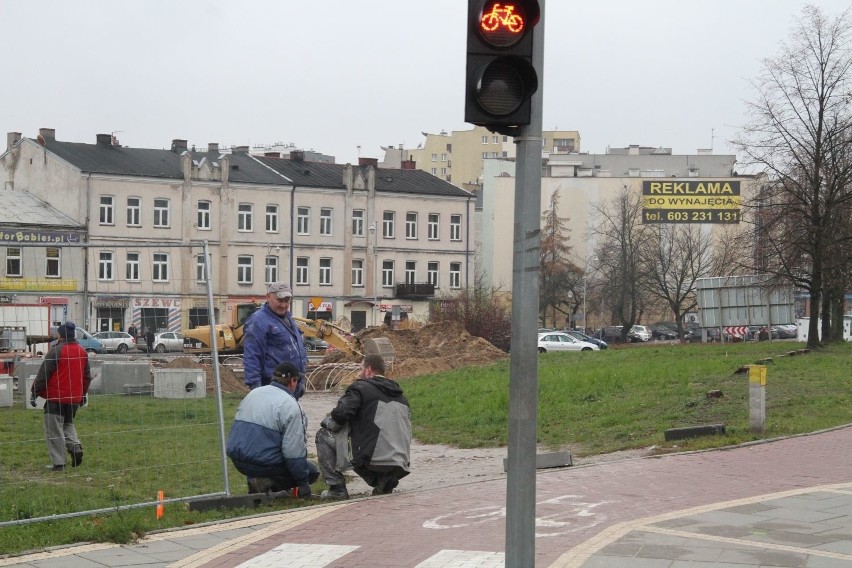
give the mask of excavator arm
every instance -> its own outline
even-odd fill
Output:
[[[363,354],[360,342],[357,338],[338,326],[330,322],[323,320],[309,319],[294,316],[293,318],[304,336],[318,338],[354,357],[359,357]]]

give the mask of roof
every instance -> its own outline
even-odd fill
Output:
[[[472,197],[473,194],[426,172],[419,170],[389,169],[377,168],[375,172],[375,186],[377,192],[382,192],[455,197]],[[267,157],[256,157],[255,159],[290,179],[298,186],[309,187],[346,188],[343,181],[345,171],[348,165],[313,162]],[[370,166],[352,166],[352,167],[365,169]]]
[[[0,226],[36,226],[63,227],[83,230],[84,226],[77,223],[70,217],[59,211],[47,203],[35,197],[27,191],[13,190],[0,190],[0,208],[4,213],[0,222]]]

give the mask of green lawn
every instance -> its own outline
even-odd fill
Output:
[[[852,422],[852,344],[836,345],[806,354],[781,356],[802,347],[801,343],[765,342],[723,345],[646,345],[588,353],[549,353],[538,356],[539,442],[554,449],[568,447],[579,456],[655,445],[660,452],[690,450],[813,431]],[[105,509],[153,500],[160,489],[170,498],[221,491],[223,486],[215,399],[165,400],[142,397],[99,397],[86,411],[85,441],[87,453],[86,473],[46,473],[41,413],[18,406],[0,409],[0,522],[75,511]],[[494,364],[404,380],[402,384],[411,403],[415,438],[422,442],[471,447],[505,446],[508,437],[509,361]],[[258,509],[200,513],[187,511],[185,503],[166,504],[164,518],[156,520],[153,506],[7,527],[0,529],[0,550],[9,553],[83,541],[125,542],[152,530],[256,513]],[[750,434],[748,426],[748,376],[734,373],[738,368],[771,356],[766,387],[766,431],[761,437]],[[724,422],[727,435],[668,443],[663,440],[666,428]],[[232,492],[245,493],[244,478],[229,465]],[[230,420],[241,397],[227,394],[224,399],[226,421]],[[263,511],[299,506],[299,502],[286,501]],[[721,390],[722,398],[707,398],[710,390]]]

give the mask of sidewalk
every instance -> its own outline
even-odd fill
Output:
[[[767,566],[807,568],[852,568],[852,426],[814,434],[723,450],[681,454],[540,472],[537,477],[535,566],[557,568],[755,568]],[[156,533],[133,545],[82,545],[0,560],[0,566],[89,568],[131,566],[220,567],[263,568],[272,566],[354,568],[495,568],[504,567],[506,480],[498,480],[335,503],[206,526]]]

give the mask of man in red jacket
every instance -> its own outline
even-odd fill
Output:
[[[35,405],[35,399],[38,395],[45,399],[44,414],[45,433],[51,465],[46,466],[53,471],[61,471],[65,469],[66,461],[66,449],[71,455],[71,466],[76,467],[82,463],[83,451],[73,420],[80,405],[84,403],[92,377],[87,353],[84,348],[77,343],[75,333],[76,327],[73,322],[66,322],[57,329],[58,341],[47,353],[32,386],[32,404]]]

